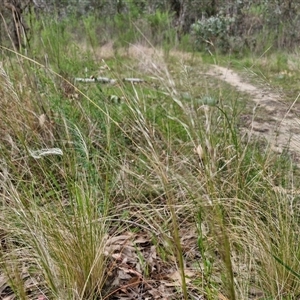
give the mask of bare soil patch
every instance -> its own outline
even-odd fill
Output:
[[[256,86],[248,82],[237,73],[230,69],[221,66],[213,65],[207,73],[208,75],[219,79],[233,86],[240,92],[249,94],[256,105],[264,108],[268,115],[263,118],[258,115],[251,118],[250,126],[248,130],[255,135],[265,138],[274,150],[281,153],[283,150],[288,148],[298,159],[299,156],[298,151],[300,148],[300,121],[295,106],[298,96],[291,105],[287,105],[284,101],[284,95],[269,88]]]

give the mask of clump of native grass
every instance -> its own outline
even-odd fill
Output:
[[[42,72],[40,64],[28,60],[19,59],[19,68],[6,61],[6,65],[1,65],[1,147],[1,183],[0,187],[1,195],[0,208],[1,212],[0,231],[1,242],[0,253],[0,289],[3,296],[12,299],[93,299],[102,297],[105,278],[105,263],[104,248],[106,241],[106,189],[96,188],[94,163],[90,158],[85,139],[76,125],[66,118],[58,110],[54,113],[44,95],[40,96],[39,84],[43,84],[46,90],[55,91],[55,83],[48,79],[54,74]]]
[[[295,174],[292,160],[286,152],[280,155],[273,153],[265,141],[257,141],[251,134],[251,130],[247,131],[238,127],[239,117],[243,113],[237,98],[233,98],[228,86],[220,84],[219,97],[215,95],[215,91],[209,82],[212,78],[203,79],[204,83],[198,82],[206,96],[199,99],[195,93],[188,70],[192,68],[187,60],[177,71],[181,73],[180,80],[174,81],[160,55],[158,64],[152,61],[153,75],[160,79],[160,83],[164,93],[158,98],[159,106],[147,98],[140,96],[135,87],[133,96],[126,98],[132,121],[129,131],[133,132],[136,151],[130,165],[124,157],[121,180],[123,190],[130,190],[131,206],[139,206],[138,214],[140,219],[160,233],[160,243],[177,257],[177,261],[181,274],[183,298],[187,299],[193,288],[210,299],[225,296],[230,299],[249,299],[249,297],[267,297],[283,299],[288,295],[294,297],[299,295],[299,218],[299,207],[294,190]],[[197,234],[194,241],[201,256],[191,262],[188,257],[184,245],[186,233],[196,230]],[[198,269],[201,278],[196,278],[191,282],[185,277],[186,270],[191,268]],[[191,97],[181,97],[181,87],[188,91]]]

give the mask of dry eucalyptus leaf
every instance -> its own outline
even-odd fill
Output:
[[[3,300],[12,300],[16,298],[15,295],[9,295],[11,296],[7,296],[3,298],[1,299]]]
[[[182,285],[181,278],[181,274],[180,270],[177,270],[171,274],[168,275],[168,278],[172,280],[174,281],[172,282],[165,282],[166,286],[180,286]],[[195,274],[192,270],[186,269],[185,270],[185,279],[186,283],[188,283],[192,280],[190,278],[195,276]]]

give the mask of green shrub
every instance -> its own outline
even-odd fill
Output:
[[[231,30],[231,26],[235,19],[227,16],[218,15],[216,16],[212,16],[208,18],[204,18],[198,21],[192,25],[192,34],[194,38],[196,44],[199,50],[203,50],[207,48],[211,49],[214,48],[218,48],[225,52],[229,50],[229,38]]]

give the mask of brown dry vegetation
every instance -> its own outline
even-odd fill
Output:
[[[1,150],[1,156],[0,273],[0,297],[4,299],[200,299],[296,299],[299,295],[299,216],[297,172],[289,152],[275,153],[269,145],[272,132],[259,140],[250,129],[259,116],[252,112],[258,96],[240,87],[234,87],[216,73],[209,72],[211,66],[203,63],[202,57],[177,51],[163,51],[137,44],[120,49],[109,44],[102,48],[94,48],[92,59],[83,57],[84,50],[76,48],[80,55],[75,60],[72,45],[60,53],[60,67],[66,70],[56,70],[56,57],[50,57],[46,66],[15,53],[13,60],[8,54],[1,67]],[[70,69],[76,61],[79,66],[72,70],[83,76],[99,75],[118,79],[118,84],[110,85],[72,83]],[[137,85],[121,82],[122,77],[141,77],[146,81]],[[251,117],[246,129],[241,121],[246,115]],[[115,95],[121,99],[121,103],[113,103],[108,100]]]

